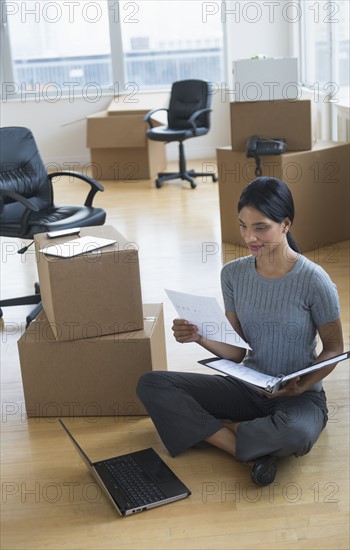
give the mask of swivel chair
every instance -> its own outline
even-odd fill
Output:
[[[210,176],[214,182],[217,181],[217,176],[212,173],[202,173],[186,169],[186,163],[183,142],[190,138],[204,136],[209,132],[210,126],[210,112],[211,96],[209,88],[209,83],[201,80],[184,80],[173,83],[171,93],[169,105],[168,109],[160,108],[148,112],[144,119],[150,126],[146,133],[147,137],[152,140],[161,141],[167,143],[175,141],[179,142],[179,171],[174,173],[159,173],[155,183],[157,188],[162,187],[163,182],[168,180],[179,179],[186,180],[191,184],[191,188],[197,187],[194,178],[201,176]],[[152,116],[157,112],[163,110],[167,111],[168,124],[155,127],[152,121]]]
[[[91,206],[96,192],[105,190],[100,183],[85,175],[69,171],[63,171],[48,174],[40,155],[32,133],[29,129],[21,127],[5,127],[0,129],[0,236],[15,238],[32,239],[35,234],[45,232],[104,224],[106,216],[105,210]],[[66,175],[81,179],[90,185],[90,189],[83,206],[74,206],[70,205],[58,206],[54,204],[52,180],[56,177]],[[36,316],[42,308],[39,286],[36,282],[34,295],[3,300],[0,301],[0,318],[3,314],[1,307],[36,304],[35,308],[26,318],[27,326]],[[17,252],[21,254],[27,250],[28,246]]]

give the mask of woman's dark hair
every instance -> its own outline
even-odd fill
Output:
[[[244,189],[240,197],[238,204],[238,213],[244,207],[249,206],[254,208],[262,214],[272,220],[278,223],[282,223],[287,216],[293,224],[294,216],[294,203],[292,195],[286,183],[276,178],[268,177],[258,177],[248,184]],[[296,252],[302,253],[291,234],[288,230],[287,237],[289,246]]]

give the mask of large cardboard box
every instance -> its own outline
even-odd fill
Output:
[[[286,153],[279,156],[260,156],[263,175],[276,177],[285,181],[291,190],[295,205],[295,219],[292,228],[292,234],[303,252],[349,239],[349,165],[350,143],[328,142],[318,142],[312,151]],[[255,177],[255,159],[247,158],[244,153],[235,152],[229,147],[217,149],[217,161],[218,165],[220,210],[222,241],[244,247],[244,242],[241,237],[237,217],[237,204],[243,188]]]
[[[50,240],[45,232],[34,236],[42,304],[56,339],[60,341],[97,337],[103,335],[142,329],[143,325],[142,300],[138,252],[132,244],[112,226],[105,225],[82,228],[79,236],[91,236],[92,244],[95,237],[115,239],[116,243],[92,252],[69,258],[60,258],[43,253],[41,250],[48,245],[64,243],[77,237],[68,236]]]
[[[132,112],[114,109],[110,111],[103,111],[87,118],[87,145],[90,149],[92,166],[92,175],[97,179],[116,180],[127,180],[154,179],[159,172],[166,168],[166,156],[165,145],[159,142],[155,142],[147,139],[146,132],[149,126],[144,121],[144,116],[147,111],[141,112]],[[154,121],[155,125],[161,123]]]
[[[142,117],[137,114],[127,114],[119,113],[118,117],[110,116],[106,110],[88,117],[88,146],[93,149],[118,148],[132,148],[145,147],[147,142],[146,133],[148,125],[144,122]]]
[[[117,148],[96,148],[90,150],[92,176],[98,180],[129,181],[138,181],[144,179],[155,179],[160,171],[164,170],[166,166],[165,151],[165,144],[154,141],[148,140],[147,146],[143,147]]]
[[[254,135],[266,138],[284,139],[287,143],[288,151],[297,151],[310,150],[314,144],[312,111],[311,100],[298,100],[294,101],[286,100],[276,100],[278,101],[230,102],[231,130],[231,141],[232,149],[237,152],[245,152],[248,139]]]
[[[147,415],[146,411],[136,395],[136,385],[141,375],[154,370],[167,370],[167,365],[162,304],[147,304],[143,306],[144,330],[115,334],[94,338],[62,342],[56,341],[49,322],[43,313],[29,326],[18,341],[18,346],[26,409],[28,417],[94,416]]]

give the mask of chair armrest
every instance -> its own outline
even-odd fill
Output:
[[[31,202],[30,200],[24,197],[13,191],[0,189],[0,196],[3,196],[8,197],[14,200],[19,202],[25,206],[26,210],[37,212],[39,211],[39,207]]]
[[[20,221],[21,225],[21,231],[23,235],[26,235],[28,231],[28,221],[30,216],[33,212],[37,212],[41,209],[35,204],[34,204],[28,199],[11,190],[0,189],[0,196],[8,197],[22,204],[25,208],[25,210]]]
[[[206,112],[210,112],[213,110],[209,108],[203,108],[205,109],[201,109],[194,112],[188,120],[188,121],[191,125],[195,133],[196,133],[197,129],[197,127],[195,123],[195,120],[202,114]]]
[[[159,108],[150,111],[146,114],[144,118],[144,122],[146,122],[149,124],[150,128],[153,128],[154,126],[151,120],[151,118],[155,113],[160,111],[164,111],[168,112],[168,109],[166,108]]]
[[[71,171],[59,171],[61,172],[56,172],[48,174],[49,179],[51,180],[56,177],[61,176],[71,176],[83,180],[91,186],[90,192],[89,192],[85,201],[84,206],[88,206],[88,207],[92,206],[93,201],[95,194],[99,191],[104,192],[104,187],[100,183],[93,178],[77,172]]]

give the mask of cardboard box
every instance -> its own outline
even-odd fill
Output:
[[[246,152],[246,143],[251,136],[256,135],[265,138],[278,138],[286,140],[288,151],[296,151],[311,150],[314,143],[311,100],[299,100],[295,101],[281,100],[275,101],[235,102],[230,102],[231,130],[231,140],[232,150],[238,152]]]
[[[160,171],[164,170],[166,166],[166,157],[165,144],[149,140],[146,147],[121,148],[91,149],[90,153],[91,159],[91,163],[92,177],[98,180],[129,181],[136,181],[144,179],[155,179]]]
[[[118,416],[147,415],[146,411],[136,395],[135,389],[141,375],[154,370],[167,370],[167,365],[162,304],[145,304],[144,309],[144,330],[104,336],[98,338],[61,342],[56,341],[48,321],[43,313],[31,323],[18,341],[18,346],[26,409],[28,417],[94,416]]]
[[[260,156],[263,175],[275,177],[284,180],[291,190],[295,205],[295,218],[291,232],[303,252],[349,239],[349,165],[350,143],[328,142],[318,142],[312,151],[288,153],[278,156]],[[247,158],[244,153],[233,152],[230,147],[217,149],[220,210],[222,241],[246,248],[240,234],[237,215],[237,204],[243,188],[255,177],[255,159]]]
[[[298,98],[300,93],[300,87],[298,83],[298,59],[291,57],[281,57],[277,58],[258,58],[237,60],[233,62],[233,77],[235,96],[235,100],[240,102],[245,101],[277,100],[281,99],[294,100]]]
[[[109,116],[108,112],[105,111],[88,117],[88,130],[87,139],[88,147],[93,149],[120,148],[134,148],[145,147],[147,142],[146,131],[149,125],[143,121],[143,117],[137,114],[120,114],[117,116]]]
[[[113,226],[101,226],[81,228],[80,236],[96,237],[115,239],[116,243],[92,252],[69,258],[58,258],[39,251],[48,245],[58,244],[72,240],[78,236],[68,236],[50,240],[45,233],[35,234],[36,255],[42,303],[56,340],[62,341],[97,337],[103,335],[142,329],[143,323],[142,302],[138,251]]]
[[[87,118],[87,145],[91,150],[92,174],[96,179],[117,180],[127,180],[154,179],[160,171],[164,170],[166,166],[166,153],[164,143],[156,142],[147,139],[146,132],[149,127],[144,121],[144,115],[149,111],[139,112],[130,112],[119,109],[114,111],[103,111]],[[155,120],[155,125],[161,123]]]

